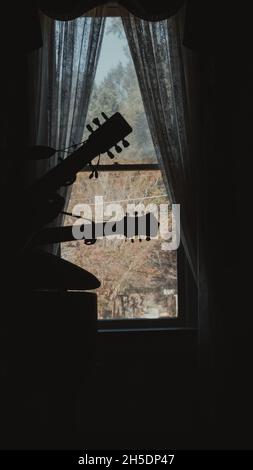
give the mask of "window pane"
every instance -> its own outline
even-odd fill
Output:
[[[157,163],[154,148],[148,126],[134,66],[125,34],[122,22],[120,18],[106,18],[105,31],[92,94],[87,119],[88,124],[96,117],[100,118],[101,112],[105,112],[109,117],[116,112],[120,112],[135,130],[127,138],[131,146],[120,154],[116,155],[118,163]],[[105,156],[100,163],[111,163],[111,160]],[[84,137],[86,139],[89,134],[86,130]]]
[[[81,241],[66,242],[61,245],[62,257],[80,266],[96,275],[101,282],[101,286],[98,290],[98,311],[100,319],[125,318],[146,318],[177,317],[177,266],[176,251],[166,251],[162,250],[163,242],[160,236],[158,239],[144,240],[140,243],[137,238],[133,244],[130,240],[117,240],[99,239],[94,245],[88,246]],[[164,187],[160,171],[136,171],[134,172],[112,172],[99,174],[99,178],[90,180],[87,173],[79,173],[73,188],[68,209],[71,213],[76,204],[84,203],[90,205],[94,219],[95,215],[94,196],[104,196],[104,211],[110,202],[119,202],[125,212],[129,203],[134,204],[142,203],[146,206],[151,203],[157,204],[169,202]],[[71,225],[75,219],[66,216],[65,225]],[[171,215],[169,210],[169,230],[171,230]],[[105,216],[100,219],[105,221],[109,218]]]

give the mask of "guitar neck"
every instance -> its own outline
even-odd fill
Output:
[[[95,222],[81,224],[83,229],[80,228],[82,237],[81,239],[85,241],[95,240],[108,235],[122,235],[129,238],[141,235],[150,238],[149,236],[156,237],[159,224],[154,217],[151,225],[151,214],[147,213],[145,216],[135,217],[125,217],[119,221]],[[64,226],[48,228],[45,228],[34,236],[32,242],[32,246],[41,245],[79,240],[73,234],[73,225],[68,226]],[[140,221],[145,224],[141,227],[142,224],[139,225]]]
[[[32,241],[32,245],[43,245],[55,243],[59,243],[71,241],[78,241],[73,235],[73,226],[71,225],[69,226],[64,226],[52,228],[47,228],[36,234]],[[92,238],[95,239],[95,230],[99,230],[104,236],[104,232],[105,222],[100,224],[94,224],[92,228]]]
[[[75,178],[75,176],[86,164],[91,162],[96,156],[104,153],[114,146],[119,153],[122,149],[117,143],[122,140],[122,142],[125,147],[130,144],[125,139],[126,136],[132,132],[132,129],[120,113],[117,112],[110,118],[104,115],[106,120],[101,126],[100,122],[97,129],[91,133],[85,144],[75,151],[60,163],[43,176],[27,189],[26,197],[30,200],[35,197],[41,198],[56,192],[59,188]]]

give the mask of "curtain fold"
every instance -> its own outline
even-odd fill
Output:
[[[102,8],[97,8],[94,17],[83,17],[67,22],[56,21],[42,14],[41,19],[44,46],[38,51],[34,52],[31,61],[31,80],[32,92],[31,111],[32,118],[31,141],[33,145],[46,145],[58,149],[65,149],[74,144],[82,141],[85,125],[87,112],[97,66],[104,31],[105,17],[102,16],[103,12]],[[30,182],[41,176],[58,163],[60,158],[66,158],[74,149],[70,149],[66,151],[58,152],[49,160],[33,163],[33,168],[29,167],[28,178]],[[70,195],[71,187],[63,187],[60,192],[66,199],[66,206]],[[62,224],[63,218],[60,214],[54,225]]]
[[[172,203],[180,204],[180,227],[181,237],[196,283],[197,281],[197,249],[196,230],[195,157],[190,136],[190,117],[188,108],[186,87],[182,56],[179,20],[177,16],[157,22],[148,22],[130,14],[121,18],[122,20],[135,66],[141,93],[146,114],[158,160],[160,164],[166,186]]]
[[[112,2],[109,0],[71,0],[63,2],[52,2],[52,0],[39,0],[38,4],[40,9],[49,16],[56,19],[65,20],[69,20],[75,18],[84,14],[88,11],[100,5],[116,3],[124,7],[133,14],[143,19],[151,21],[156,21],[161,19],[168,18],[176,13],[185,2],[185,0],[158,0],[151,2],[147,2],[147,0],[118,0],[118,2]]]

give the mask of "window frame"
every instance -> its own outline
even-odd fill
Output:
[[[99,332],[110,331],[161,330],[179,328],[195,328],[197,323],[197,288],[186,257],[184,248],[181,242],[177,252],[177,274],[178,316],[175,318],[168,317],[149,319],[140,319],[136,318],[122,319],[98,319]],[[103,172],[120,171],[143,171],[151,170],[161,171],[159,164],[118,164],[99,165],[97,170]],[[90,168],[86,166],[80,171],[85,172],[90,172]]]
[[[177,285],[178,307],[178,316],[175,318],[168,317],[149,319],[140,319],[136,318],[124,319],[110,319],[102,320],[98,319],[98,332],[102,333],[107,332],[148,331],[153,330],[193,329],[197,329],[197,287],[192,274],[182,243],[181,242],[177,252]],[[161,171],[159,163],[147,164],[123,164],[116,162],[108,165],[104,164],[98,165],[97,170],[101,172],[130,171],[141,171],[154,170]],[[121,17],[124,13],[124,8],[114,1],[104,6],[103,17]],[[82,16],[93,16],[93,11],[88,11]],[[83,172],[91,172],[88,165],[81,170]]]

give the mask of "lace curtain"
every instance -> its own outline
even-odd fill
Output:
[[[88,108],[104,31],[105,17],[102,16],[103,8],[96,8],[92,17],[81,17],[71,21],[57,21],[41,14],[41,21],[43,37],[43,47],[34,53],[31,62],[31,85],[33,89],[32,108],[31,113],[34,117],[31,132],[31,143],[38,145],[47,145],[56,149],[65,149],[74,144],[82,141]],[[66,151],[58,152],[50,160],[34,162],[32,168],[30,163],[27,172],[28,178],[30,182],[41,176],[59,162],[59,158],[66,158],[73,148]],[[66,206],[70,195],[71,187],[65,187],[61,189],[61,193],[66,199]],[[60,215],[52,224],[61,225],[64,218]]]
[[[80,142],[82,139],[88,107],[94,79],[104,31],[105,18],[101,16],[103,9],[97,8],[93,17],[81,17],[71,21],[57,21],[42,15],[43,47],[34,54],[32,66],[34,72],[33,76],[34,92],[33,98],[35,119],[32,140],[38,144],[51,146],[58,149],[67,147],[74,142]]]
[[[165,184],[172,202],[180,205],[180,227],[181,237],[195,280],[197,280],[196,229],[196,212],[194,190],[194,156],[190,155],[191,149],[189,134],[189,118],[187,112],[187,105],[186,90],[182,56],[179,19],[175,17],[156,22],[149,22],[138,18],[130,14],[124,14],[122,20],[135,66],[147,118],[158,160],[160,162]]]

